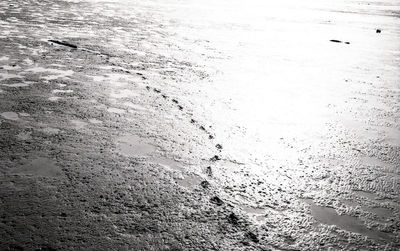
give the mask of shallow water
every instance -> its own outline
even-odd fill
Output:
[[[357,233],[368,236],[374,239],[381,240],[390,240],[393,238],[390,234],[377,231],[371,230],[366,227],[363,222],[356,217],[345,215],[341,215],[337,214],[333,208],[319,206],[315,204],[311,201],[306,201],[311,207],[311,213],[314,218],[319,222],[324,224],[337,226],[338,228]]]
[[[145,141],[148,141],[136,135],[126,135],[121,137],[116,140],[117,147],[117,151],[124,155],[132,157],[144,157],[148,156],[156,151],[157,148],[153,145],[150,144]]]
[[[45,158],[38,158],[31,161],[20,167],[17,167],[14,171],[13,169],[13,173],[26,175],[30,175],[48,177],[58,177],[63,175],[63,173],[61,169],[57,166],[55,162],[49,159]]]
[[[19,118],[18,114],[14,112],[4,112],[0,114],[0,116],[6,119],[11,120],[18,120]]]

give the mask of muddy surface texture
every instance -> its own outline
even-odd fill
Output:
[[[400,3],[394,0],[382,1],[290,1],[247,1],[109,0],[1,0],[0,9],[0,250],[400,250],[400,57]]]

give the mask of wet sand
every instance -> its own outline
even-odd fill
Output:
[[[159,1],[110,1],[94,0],[22,1],[0,1],[0,221],[1,250],[388,250],[398,250],[400,246],[400,118],[399,23],[400,3],[396,1],[283,1]]]

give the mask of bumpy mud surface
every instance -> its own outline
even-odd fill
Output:
[[[398,3],[340,1],[334,4],[323,1],[268,3],[255,1],[246,5],[238,1],[205,2],[201,4],[194,1],[100,1],[96,0],[68,1],[0,1],[0,250],[281,250],[398,250],[400,246],[400,99]]]

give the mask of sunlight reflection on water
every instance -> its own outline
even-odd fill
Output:
[[[185,112],[176,117],[170,107],[165,111],[171,119],[172,129],[181,137],[188,136],[178,149],[189,145],[190,161],[197,162],[202,151],[207,152],[207,145],[222,144],[221,161],[213,163],[209,168],[214,174],[207,176],[222,185],[229,198],[249,214],[263,214],[266,208],[279,213],[289,208],[287,214],[297,212],[295,201],[307,193],[315,197],[323,197],[322,203],[332,204],[335,197],[345,191],[354,196],[353,186],[393,191],[397,189],[387,177],[380,183],[372,178],[356,180],[359,170],[369,165],[358,161],[375,150],[377,143],[394,148],[400,144],[400,132],[397,124],[398,116],[393,111],[398,109],[398,82],[400,78],[398,67],[400,46],[394,34],[399,34],[399,29],[394,19],[400,9],[397,1],[374,2],[370,5],[364,2],[345,0],[265,1],[259,0],[241,1],[237,0],[205,1],[155,0],[142,2],[123,0],[88,0],[110,6],[104,15],[108,17],[118,14],[132,19],[132,27],[143,22],[147,28],[140,35],[140,28],[129,33],[117,26],[111,44],[135,55],[145,56],[153,53],[176,62],[156,62],[154,67],[142,72],[157,75],[162,80],[149,83],[148,89],[152,95],[152,88],[163,86],[158,92],[178,99],[200,124],[215,135],[211,142],[193,140],[201,135],[181,135],[188,131],[190,120]],[[311,213],[317,221],[330,225],[339,220],[338,227],[379,239],[382,234],[367,230],[359,219],[348,215],[343,217],[333,210],[313,205],[310,200]],[[123,142],[122,149],[137,156],[140,147]],[[206,73],[204,79],[190,78],[193,68]],[[182,82],[161,73],[168,72],[184,74]],[[181,185],[196,183],[197,176],[189,176]],[[155,118],[151,118],[164,134],[166,127]],[[130,7],[123,9],[113,6],[113,1]],[[129,98],[123,93],[111,93],[116,98]],[[190,149],[196,144],[201,144],[200,153]],[[165,166],[169,165],[168,159],[154,161]],[[151,144],[142,148],[150,152],[155,150]],[[132,18],[132,11],[138,7],[140,13]],[[120,113],[126,111],[111,107],[111,112]],[[171,143],[175,134],[166,132]],[[377,28],[386,30],[378,35]],[[144,111],[150,104],[143,103]],[[393,172],[394,167],[389,165],[388,170]],[[190,62],[183,66],[178,62]],[[197,172],[206,167],[199,166]]]

